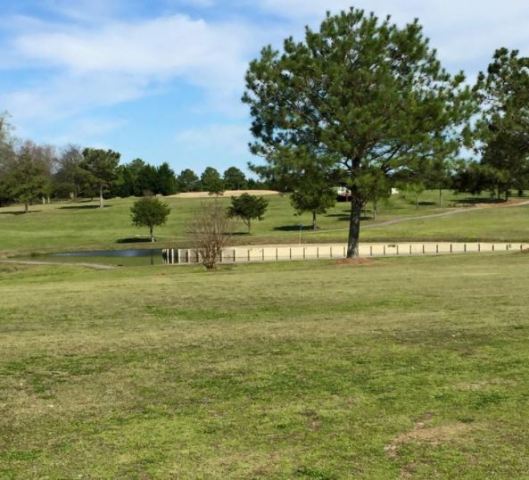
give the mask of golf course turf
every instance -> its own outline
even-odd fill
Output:
[[[525,478],[529,469],[529,336],[528,255],[520,252],[481,256],[379,259],[357,267],[332,261],[227,267],[210,274],[197,267],[134,267],[100,271],[77,266],[0,265],[0,478],[12,479],[203,479],[340,479]]]

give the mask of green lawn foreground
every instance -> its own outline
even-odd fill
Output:
[[[94,271],[74,266],[45,267],[0,266],[0,478],[5,479],[409,479],[529,479],[529,297],[527,293],[529,255],[518,253],[482,256],[381,259],[364,266],[337,265],[331,262],[236,266],[210,274],[194,268],[152,267]]]

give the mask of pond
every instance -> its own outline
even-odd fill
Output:
[[[123,249],[121,250],[100,250],[72,252],[56,253],[49,256],[63,261],[98,263],[118,265],[153,265],[162,263],[162,249]]]

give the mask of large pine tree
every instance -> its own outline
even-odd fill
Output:
[[[310,152],[315,168],[339,170],[345,183],[351,191],[351,206],[348,249],[348,257],[358,256],[361,211],[370,198],[372,178],[380,174],[389,179],[398,172],[400,178],[421,169],[425,160],[457,150],[459,145],[459,129],[475,110],[471,92],[464,84],[464,74],[452,76],[443,69],[417,21],[402,27],[393,24],[389,18],[381,20],[360,10],[352,9],[334,16],[328,15],[317,32],[307,28],[304,41],[297,42],[290,38],[285,41],[282,53],[269,46],[263,49],[259,58],[251,63],[246,78],[247,90],[242,100],[250,106],[253,119],[252,132],[255,138],[252,148],[253,153],[264,157],[277,176],[286,169],[292,175],[292,157],[298,152]]]

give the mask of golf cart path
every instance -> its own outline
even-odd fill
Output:
[[[529,206],[529,200],[525,200],[520,202],[514,202],[506,204],[495,204],[491,205],[483,204],[479,206],[469,207],[461,207],[451,210],[439,213],[408,217],[402,217],[373,224],[362,226],[362,230],[371,229],[403,223],[418,220],[425,220],[434,218],[445,217],[467,213],[491,209],[508,208]],[[289,244],[266,244],[260,245],[256,244],[242,245],[234,245],[233,248],[252,248],[275,247],[283,247]],[[337,229],[326,229],[314,231],[304,230],[304,235],[344,231],[348,231],[348,227]],[[412,243],[439,243],[434,241],[426,242],[406,242],[407,244]],[[319,245],[323,246],[332,245],[327,242]],[[446,241],[440,243],[451,243]],[[382,241],[379,243],[385,243]],[[315,242],[313,245],[317,245]]]
[[[519,202],[515,202],[506,204],[494,205],[484,205],[473,207],[462,207],[452,210],[444,212],[433,214],[409,217],[402,217],[370,225],[366,225],[361,228],[365,229],[374,228],[402,223],[408,221],[436,218],[455,215],[483,210],[502,208],[511,208],[529,205],[529,200]]]
[[[100,264],[94,263],[83,263],[53,262],[41,261],[19,260],[5,260],[1,259],[0,262],[2,264],[26,265],[33,266],[38,265],[67,266],[84,267],[96,270],[110,270],[116,268],[111,265]]]

